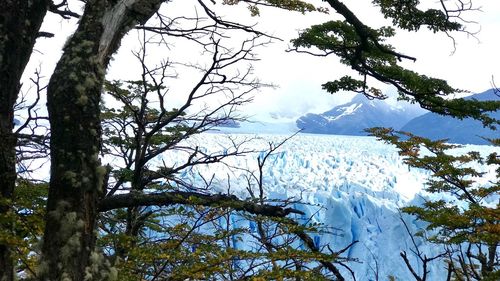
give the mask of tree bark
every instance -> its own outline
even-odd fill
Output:
[[[105,270],[109,265],[94,252],[96,233],[96,219],[98,215],[98,203],[104,191],[103,183],[107,169],[99,164],[98,154],[101,146],[100,105],[101,91],[107,66],[111,56],[117,49],[122,38],[135,24],[144,22],[156,12],[162,0],[88,0],[78,27],[63,49],[63,54],[55,69],[48,86],[48,107],[51,130],[51,175],[48,199],[46,225],[43,241],[39,280],[60,280],[69,279],[74,281],[103,280],[111,279],[110,273]]]
[[[15,149],[17,140],[13,132],[14,124],[14,105],[17,99],[20,88],[20,79],[29,60],[43,19],[48,9],[49,0],[35,0],[31,1],[19,0],[2,0],[0,4],[0,217],[7,215],[10,209],[10,200],[13,195],[16,178],[16,166]],[[5,281],[14,280],[14,262],[11,254],[12,248],[0,238],[0,280]],[[0,226],[5,235],[11,235],[12,223],[7,218]]]

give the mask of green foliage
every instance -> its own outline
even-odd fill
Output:
[[[116,210],[112,216],[104,218],[103,232],[98,241],[99,246],[113,256],[122,251],[127,255],[117,259],[115,266],[118,270],[120,280],[130,280],[147,279],[153,276],[167,276],[172,280],[184,280],[188,279],[211,280],[249,278],[253,280],[286,280],[290,278],[304,278],[301,280],[332,280],[319,268],[314,269],[310,267],[323,259],[329,261],[337,259],[336,255],[311,252],[297,249],[297,241],[290,236],[291,228],[298,228],[282,222],[278,223],[263,217],[253,217],[245,216],[245,220],[250,220],[264,224],[269,234],[267,243],[273,243],[273,251],[266,251],[259,237],[248,228],[234,227],[231,217],[240,215],[227,209],[181,206],[170,208],[158,208],[147,219],[137,237],[124,234],[126,210]],[[304,231],[315,232],[316,226],[298,226]],[[234,243],[245,243],[245,249],[236,249]]]
[[[388,38],[395,35],[394,29],[390,27],[383,27],[375,30],[363,25],[363,35],[351,24],[345,21],[332,21],[313,26],[303,31],[297,39],[292,40],[293,46],[308,48],[315,47],[327,54],[336,54],[343,63],[350,66],[364,75],[370,75],[384,82],[394,81],[400,86],[400,97],[408,97],[407,92],[416,93],[414,99],[421,98],[418,93],[445,95],[453,93],[460,90],[449,87],[445,80],[431,78],[403,68],[397,64],[401,57],[393,51],[393,47],[382,43]],[[382,98],[381,91],[375,88],[368,87],[366,80],[362,81],[354,79],[349,76],[344,76],[339,80],[335,80],[322,86],[331,93],[343,90],[361,92],[368,88],[375,97]],[[429,97],[429,103],[433,104],[442,100],[436,97],[432,99]],[[331,87],[332,83],[338,87]]]
[[[330,93],[335,93],[342,90],[357,92],[361,92],[368,93],[372,97],[384,97],[383,93],[377,88],[371,87],[368,90],[364,81],[357,80],[349,76],[344,76],[339,79],[334,81],[327,82],[322,85],[323,89]]]
[[[16,186],[16,192],[14,197],[11,202],[6,202],[10,207],[10,212],[0,214],[0,224],[7,223],[13,226],[13,231],[8,231],[8,229],[0,228],[0,243],[4,243],[9,245],[14,248],[13,257],[17,262],[17,268],[29,275],[33,275],[36,269],[39,250],[38,246],[39,240],[43,233],[46,201],[49,186],[45,183],[36,183],[23,179],[18,179]]]
[[[426,184],[426,191],[438,194],[442,193],[450,195],[452,199],[431,200],[427,201],[421,206],[410,206],[401,209],[405,212],[414,215],[419,219],[428,222],[427,229],[433,233],[429,240],[436,243],[447,245],[477,245],[476,253],[469,250],[462,254],[474,260],[473,264],[480,268],[480,276],[488,280],[494,280],[500,273],[497,254],[500,238],[500,203],[497,198],[500,193],[500,156],[495,152],[485,156],[473,151],[460,155],[451,152],[459,145],[448,144],[443,140],[434,141],[403,132],[396,132],[391,129],[379,128],[373,128],[368,130],[373,135],[397,147],[405,162],[412,167],[428,170],[432,172],[431,177]],[[496,170],[496,181],[481,185],[477,181],[485,174],[474,169],[478,165],[488,166]],[[459,261],[454,272],[458,279],[461,271],[471,271],[471,267]]]
[[[259,6],[271,6],[292,11],[297,11],[303,13],[317,11],[325,13],[328,11],[322,7],[317,7],[307,2],[299,0],[275,0],[253,1],[229,0],[224,0],[222,3],[226,5],[236,5],[242,2],[249,2],[248,8],[252,16],[260,16],[260,10]]]
[[[450,21],[450,16],[443,11],[435,9],[421,10],[417,8],[421,1],[417,0],[407,0],[403,1],[399,0],[373,0],[373,3],[379,6],[382,13],[385,17],[392,19],[392,23],[400,28],[411,31],[415,31],[419,30],[421,26],[425,26],[434,32],[458,31],[463,28],[461,23]]]

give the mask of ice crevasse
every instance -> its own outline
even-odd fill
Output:
[[[290,139],[269,157],[263,170],[264,189],[266,198],[273,199],[299,198],[305,204],[295,204],[294,207],[307,213],[303,220],[310,219],[314,222],[319,222],[333,230],[326,233],[314,235],[314,241],[320,246],[328,245],[333,249],[340,250],[355,240],[359,241],[345,255],[359,261],[348,264],[356,274],[356,280],[376,280],[377,275],[383,280],[387,280],[388,276],[394,276],[399,280],[414,280],[398,253],[405,250],[417,270],[421,270],[416,257],[411,252],[413,245],[405,227],[401,220],[403,219],[412,232],[423,229],[425,224],[408,215],[399,213],[400,207],[421,202],[421,197],[429,195],[422,192],[425,182],[429,175],[427,171],[411,168],[404,164],[394,147],[382,143],[370,137],[313,135],[301,134]],[[200,175],[209,178],[214,174],[218,192],[226,193],[229,187],[230,192],[242,198],[248,198],[247,180],[244,176],[245,171],[228,167],[243,167],[251,171],[257,171],[257,157],[263,157],[270,143],[278,144],[287,136],[273,135],[261,135],[246,144],[242,147],[256,152],[242,156],[225,158],[225,165],[197,166],[196,171],[184,172],[184,177],[195,182]],[[230,150],[233,143],[250,138],[250,135],[234,135],[229,137],[222,134],[205,134],[186,140],[193,145],[203,145],[206,153],[213,153]],[[447,273],[441,263],[436,263],[429,268],[429,280],[436,280]],[[429,256],[437,254],[441,249],[418,238],[416,241],[421,250]],[[181,163],[186,155],[173,152],[161,160]],[[472,146],[466,148],[486,153],[492,152],[493,147],[485,146]],[[485,180],[496,175],[491,171],[485,176]],[[239,224],[247,223],[240,220]]]

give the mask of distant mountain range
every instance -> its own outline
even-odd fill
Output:
[[[462,120],[440,115],[419,109],[417,105],[404,105],[392,106],[384,101],[376,100],[369,100],[362,95],[357,95],[350,102],[337,106],[330,110],[320,114],[309,113],[296,121],[297,127],[301,129],[306,133],[352,135],[366,135],[365,128],[374,127],[388,127],[409,132],[432,139],[449,139],[449,142],[465,144],[489,144],[482,137],[490,138],[498,137],[499,133],[482,126],[481,122],[469,118]],[[468,97],[469,99],[486,100],[500,100],[493,90],[488,91]],[[500,119],[500,111],[491,114],[495,118]]]
[[[481,122],[470,118],[462,120],[429,112],[413,119],[401,128],[402,131],[407,131],[417,135],[436,140],[437,139],[449,139],[450,142],[464,144],[488,144],[489,142],[483,138],[496,138],[500,137],[500,134],[498,130],[494,131],[483,127]],[[482,93],[470,96],[468,99],[474,99],[483,101],[488,100],[495,100],[499,101],[500,97],[494,93],[495,92],[491,89]],[[496,111],[489,116],[500,120],[500,111]]]
[[[404,105],[392,106],[386,102],[381,100],[369,100],[363,95],[359,94],[353,98],[350,102],[337,106],[330,110],[320,114],[309,113],[301,117],[296,121],[297,127],[301,129],[306,133],[330,134],[351,135],[368,135],[363,130],[366,128],[379,126],[386,127],[400,128],[415,117],[426,112],[421,110],[416,105]]]

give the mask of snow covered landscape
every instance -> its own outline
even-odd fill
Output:
[[[417,265],[416,257],[412,252],[414,248],[409,235],[401,219],[405,221],[412,233],[423,229],[425,224],[408,215],[399,213],[398,208],[404,206],[420,203],[427,194],[421,190],[429,174],[425,171],[411,168],[403,163],[395,148],[376,140],[372,137],[299,134],[290,139],[269,158],[263,169],[265,192],[268,199],[281,199],[292,198],[299,199],[305,204],[295,204],[295,208],[305,211],[307,215],[303,219],[311,217],[313,222],[321,223],[332,231],[316,236],[314,241],[322,247],[329,245],[332,249],[340,250],[355,240],[360,241],[346,253],[347,257],[359,260],[349,264],[355,273],[357,280],[386,280],[388,276],[394,276],[399,280],[409,280],[413,278],[399,255],[401,251],[406,251],[412,264]],[[259,135],[244,145],[246,149],[257,151],[247,155],[226,159],[225,164],[202,166],[181,175],[185,179],[200,183],[203,178],[210,178],[214,175],[214,180],[221,193],[231,192],[241,198],[248,198],[246,173],[243,169],[257,171],[257,157],[262,156],[269,147],[269,143],[278,144],[288,136],[285,135]],[[230,135],[220,134],[203,134],[187,140],[190,145],[204,145],[206,154],[223,151],[236,143],[255,137],[247,134]],[[418,249],[430,257],[440,252],[440,247],[417,239]],[[436,262],[430,267],[429,280],[436,280],[447,273],[442,263]],[[182,163],[184,155],[180,152],[173,152],[163,157],[163,161],[173,163]],[[493,152],[496,147],[468,145],[459,151],[471,150],[487,153]],[[494,171],[490,170],[480,181],[484,183],[495,178]],[[243,221],[241,227],[248,227]]]

